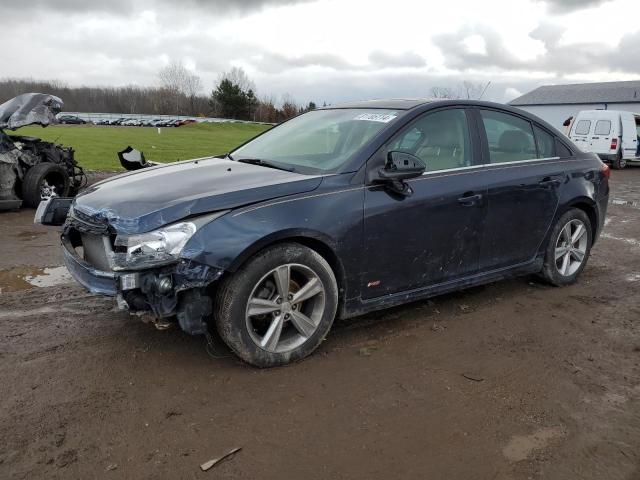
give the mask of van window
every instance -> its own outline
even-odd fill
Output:
[[[580,120],[577,124],[575,130],[575,134],[582,135],[586,135],[589,133],[591,125],[591,121],[589,120]]]
[[[537,143],[538,151],[538,158],[550,158],[555,156],[555,137],[548,133],[544,130],[538,126],[534,126],[534,131]]]
[[[537,158],[535,143],[531,123],[528,121],[514,115],[488,110],[481,110],[480,112],[485,129],[489,148],[490,158],[490,163],[500,163],[533,159]]]
[[[598,120],[596,123],[594,134],[597,135],[609,135],[611,131],[611,121],[609,120]]]

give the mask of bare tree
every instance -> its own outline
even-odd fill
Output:
[[[241,90],[246,92],[250,90],[256,93],[256,88],[254,82],[249,78],[244,70],[240,67],[232,67],[232,69],[219,75],[218,84],[223,80],[229,80],[233,84],[239,86]]]
[[[299,110],[297,105],[293,99],[290,94],[285,94],[282,99],[282,103],[281,112],[282,120],[288,119],[298,114]]]
[[[173,62],[159,70],[158,75],[162,88],[172,96],[175,103],[175,114],[184,113],[182,102],[185,96],[189,101],[190,109],[194,114],[195,98],[202,89],[202,83],[200,77],[190,72],[180,61]]]
[[[472,99],[476,100],[480,98],[485,88],[484,84],[480,82],[463,81],[460,88],[462,98],[468,99]]]
[[[482,82],[474,82],[466,80],[457,85],[448,87],[439,87],[441,86],[432,87],[431,91],[431,95],[433,98],[444,99],[479,99],[483,94],[486,87]]]
[[[431,97],[438,99],[455,99],[460,98],[458,94],[453,88],[449,87],[441,87],[435,86],[437,87],[432,87],[431,92]]]
[[[203,112],[198,112],[196,107],[198,94],[203,90],[203,86],[200,77],[194,74],[188,74],[185,80],[183,93],[186,95],[189,101],[190,113],[192,114],[201,113]]]

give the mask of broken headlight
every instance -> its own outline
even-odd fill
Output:
[[[192,218],[188,221],[175,223],[147,233],[127,235],[119,234],[115,237],[114,250],[110,255],[111,269],[118,271],[143,269],[168,264],[178,261],[184,247],[197,230],[212,221],[226,214],[230,210],[224,210]]]
[[[181,222],[147,233],[131,235],[118,235],[115,240],[114,265],[114,270],[123,270],[144,268],[162,265],[176,261],[186,243],[197,230],[196,224],[192,222]]]

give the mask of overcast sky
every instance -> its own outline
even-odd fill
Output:
[[[0,76],[60,80],[72,85],[157,85],[157,69],[176,59],[200,76],[209,93],[220,73],[234,66],[242,67],[255,82],[259,96],[291,94],[298,102],[334,103],[338,101],[388,97],[425,97],[433,86],[451,86],[462,81],[491,82],[484,98],[505,102],[541,84],[639,79],[640,75],[640,0],[454,0],[440,1],[414,0],[135,0],[0,0],[4,42],[0,54]]]

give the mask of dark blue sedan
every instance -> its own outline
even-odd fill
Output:
[[[175,323],[191,334],[215,332],[245,361],[261,367],[280,365],[306,357],[323,341],[336,317],[344,318],[516,275],[537,273],[556,286],[574,283],[585,267],[592,246],[602,229],[607,206],[609,170],[596,155],[581,152],[569,139],[542,120],[517,109],[487,102],[392,100],[353,103],[307,112],[266,132],[224,156],[150,167],[124,174],[88,188],[72,202],[54,198],[42,205],[37,215],[44,224],[64,223],[62,242],[67,268],[90,291],[115,296],[121,308],[152,317],[159,327]]]

